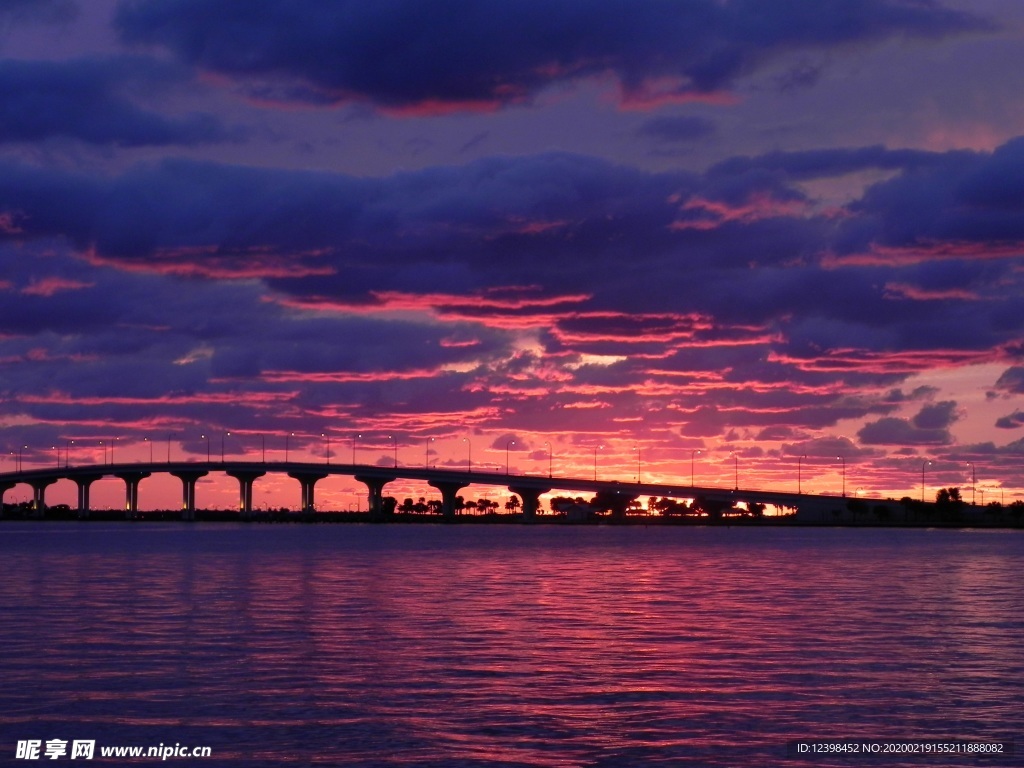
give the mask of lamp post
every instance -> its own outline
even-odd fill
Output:
[[[110,446],[110,463],[112,467],[114,464],[114,451],[115,443],[120,437],[115,437],[111,439]]]
[[[634,446],[637,456],[637,483],[640,484],[641,482],[641,450],[639,446]]]
[[[506,475],[510,475],[509,462],[509,452],[510,446],[516,445],[514,440],[511,440],[506,443]]]
[[[70,445],[74,443],[74,440],[66,440],[65,455],[65,468],[68,468],[70,466],[69,461],[69,451]]]
[[[424,470],[429,469],[429,461],[430,443],[435,441],[435,438],[431,437],[429,438],[425,438],[424,442],[425,444],[425,455]]]
[[[201,438],[206,440],[207,444],[207,463],[209,464],[211,460],[211,456],[210,437],[202,433]]]
[[[221,456],[220,461],[222,465],[225,461],[225,435],[230,436],[231,433],[229,432],[222,432],[221,437]]]
[[[598,458],[597,460],[599,450],[605,447],[601,445],[599,446],[595,446],[594,451],[594,481],[597,482],[597,464]]]
[[[798,458],[798,495],[802,495],[802,460],[806,458],[806,455],[799,455]]]
[[[700,454],[702,450],[696,449],[691,450],[691,488],[695,487],[694,476],[694,459],[695,455]]]
[[[842,462],[842,497],[846,497],[846,464],[844,455],[835,457]]]
[[[922,462],[921,475],[921,498],[922,504],[925,500],[925,471],[926,467],[932,463],[930,460],[925,460]]]
[[[967,465],[971,467],[972,475],[972,506],[976,506],[976,470],[975,466],[973,462],[967,462]],[[984,495],[982,495],[982,499],[984,499]]]
[[[285,459],[285,463],[289,463],[289,441],[291,436],[294,436],[294,433],[286,433]]]
[[[543,445],[547,446],[548,451],[549,467],[549,478],[553,477],[552,476],[552,447],[550,442],[546,441]]]
[[[56,459],[56,463],[55,465],[58,470],[60,467],[60,456],[59,447],[53,445],[51,449],[55,451]]]
[[[738,492],[738,456],[733,452],[734,464],[734,490]]]
[[[261,461],[264,465],[266,462],[266,455],[265,438],[265,434],[260,434],[261,440]]]
[[[355,466],[356,462],[356,454],[357,440],[362,438],[362,434],[356,434],[351,438],[352,458],[352,465]]]
[[[150,453],[150,464],[153,464],[153,443],[148,436],[144,438],[144,442],[149,443]]]
[[[462,440],[467,444],[467,472],[472,473],[472,465],[471,442],[469,439],[464,437]]]
[[[102,440],[100,440],[99,443],[102,448],[104,452],[103,465],[107,465],[107,451],[105,442]],[[19,450],[19,465],[20,463],[20,448]]]
[[[393,435],[389,435],[389,439],[393,440],[393,454],[394,456],[393,465],[396,469],[398,467],[398,463],[397,452],[398,448],[397,441],[397,437]]]
[[[173,436],[173,433],[168,433],[167,438],[167,463],[170,464],[171,458],[171,440]]]

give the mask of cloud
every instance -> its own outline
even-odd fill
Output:
[[[1002,429],[1015,429],[1024,426],[1024,411],[1016,410],[1011,414],[999,418],[995,423],[995,427]]]
[[[1003,372],[994,386],[997,390],[1009,393],[1016,394],[1024,393],[1024,366],[1014,366]]]
[[[885,237],[884,227],[855,200],[841,216],[822,211],[792,177],[844,173],[867,162],[892,162],[892,181],[927,175],[945,163],[959,164],[961,179],[989,164],[990,154],[897,157],[854,149],[829,155],[747,158],[703,173],[651,172],[566,153],[494,158],[374,178],[177,160],[138,165],[113,175],[47,169],[8,161],[0,164],[0,240],[11,248],[2,290],[10,311],[0,332],[17,337],[1,355],[41,373],[50,360],[100,358],[134,344],[158,357],[149,370],[202,394],[234,387],[291,394],[294,409],[347,422],[376,408],[423,426],[465,411],[468,424],[509,431],[502,414],[516,412],[515,433],[527,440],[530,429],[601,430],[605,418],[610,430],[632,429],[635,423],[709,439],[726,435],[808,441],[845,420],[873,419],[860,433],[864,444],[948,445],[955,408],[930,389],[898,390],[908,375],[941,367],[1011,360],[1024,330],[1020,257],[833,264],[829,257],[853,220],[873,239]],[[65,374],[61,389],[99,397],[127,372],[98,365],[77,384]],[[53,263],[15,258],[20,249],[70,248],[77,258]],[[147,332],[117,328],[174,328],[167,341],[156,345]],[[99,346],[52,340],[78,332],[91,334]],[[896,409],[906,402],[919,403],[913,419],[896,418]],[[100,298],[141,292],[142,299],[123,305]],[[195,406],[228,417],[225,404]],[[1016,380],[1007,372],[998,386],[1008,391]],[[43,373],[30,384],[47,387]]]
[[[164,46],[190,64],[245,82],[250,93],[281,100],[329,103],[359,100],[393,110],[442,111],[464,108],[491,109],[528,100],[550,84],[613,75],[627,100],[639,104],[714,98],[741,78],[787,52],[873,43],[896,37],[935,38],[990,28],[976,16],[913,0],[825,0],[812,5],[796,0],[766,4],[753,0],[724,3],[713,0],[667,3],[662,0],[620,0],[584,5],[568,0],[457,0],[440,4],[422,0],[366,3],[353,0],[329,4],[297,4],[284,0],[254,0],[241,7],[212,0],[124,0],[114,22],[124,42]]]
[[[173,77],[174,69],[143,59],[89,58],[72,61],[0,61],[0,143],[41,141],[58,138],[71,138],[92,144],[121,146],[192,145],[238,138],[239,134],[227,130],[216,117],[206,114],[193,114],[178,118],[167,117],[138,108],[123,91],[141,86],[151,89],[164,87]]]
[[[660,142],[671,143],[691,143],[708,137],[714,134],[716,130],[716,124],[709,119],[693,116],[661,116],[648,119],[637,129],[637,134],[643,137],[648,137]]]
[[[858,433],[859,440],[866,445],[946,445],[953,441],[949,428],[959,417],[957,411],[957,404],[951,400],[923,406],[915,416],[910,419],[887,417],[866,424]]]
[[[0,28],[7,24],[34,22],[39,23],[58,23],[70,21],[78,15],[79,9],[77,3],[73,0],[5,0],[0,6]]]

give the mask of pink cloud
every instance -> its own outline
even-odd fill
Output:
[[[94,283],[56,277],[49,277],[38,280],[34,280],[27,286],[19,291],[23,294],[46,297],[51,297],[59,292],[79,290],[87,288],[94,287]]]
[[[1002,243],[944,242],[932,241],[918,243],[914,245],[901,247],[874,245],[866,252],[839,255],[830,253],[822,259],[821,266],[827,269],[848,266],[908,266],[931,261],[970,259],[987,260],[1010,258],[1017,258],[1024,255],[1024,243],[1016,241]]]
[[[902,283],[887,283],[885,287],[885,297],[897,299],[930,300],[979,300],[980,296],[975,292],[963,289],[929,290],[920,287]]]
[[[332,275],[336,273],[336,268],[327,265],[316,266],[299,262],[300,258],[322,256],[326,251],[309,251],[281,253],[270,247],[249,248],[240,250],[223,251],[218,246],[194,246],[157,249],[149,260],[130,261],[108,258],[93,249],[84,254],[86,261],[95,266],[111,266],[123,271],[187,277],[206,277],[215,279],[236,280],[270,278],[296,278]]]
[[[684,215],[692,217],[672,222],[669,226],[672,231],[695,230],[709,230],[731,222],[750,223],[766,219],[797,216],[810,210],[808,204],[801,200],[782,200],[766,195],[755,195],[745,205],[733,206],[721,201],[698,198],[689,200],[681,209]]]

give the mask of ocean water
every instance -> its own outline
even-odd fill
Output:
[[[60,523],[4,521],[0,531],[0,765],[52,763],[17,759],[18,741],[92,740],[97,765],[154,764],[159,758],[101,759],[100,746],[208,746],[210,757],[168,757],[168,764],[207,766],[620,766],[1023,765],[1024,757],[1024,536],[1021,532],[881,529],[725,527]],[[792,756],[787,742],[974,740],[1014,742],[1017,756]]]

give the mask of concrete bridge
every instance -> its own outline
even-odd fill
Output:
[[[298,482],[301,495],[301,509],[308,514],[314,512],[316,482],[331,475],[350,476],[367,487],[369,512],[378,515],[382,513],[385,485],[399,479],[425,482],[441,493],[444,515],[455,515],[458,492],[472,484],[504,487],[521,498],[524,517],[530,519],[537,513],[540,495],[553,491],[600,494],[610,501],[613,515],[621,516],[632,501],[641,496],[680,498],[702,497],[721,502],[745,502],[795,508],[810,501],[845,503],[841,497],[816,496],[751,489],[730,489],[659,483],[623,483],[617,481],[445,469],[289,462],[209,461],[205,462],[148,462],[76,466],[26,470],[0,474],[0,510],[4,494],[19,484],[28,484],[33,490],[33,509],[40,513],[46,508],[45,490],[59,480],[68,479],[77,485],[77,509],[80,517],[88,518],[91,484],[104,477],[115,477],[125,482],[125,515],[130,518],[138,515],[138,491],[141,481],[156,473],[165,473],[180,479],[182,486],[182,518],[195,520],[195,491],[197,480],[215,471],[236,479],[239,484],[239,511],[241,519],[249,519],[253,512],[253,484],[259,478],[271,473],[285,474]]]

